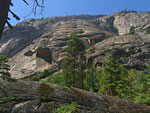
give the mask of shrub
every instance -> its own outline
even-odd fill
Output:
[[[133,26],[131,26],[129,32],[129,34],[135,34],[135,27]]]
[[[53,113],[75,113],[73,112],[77,111],[77,104],[75,102],[71,102],[73,103],[66,105],[68,106],[60,106],[59,108],[53,109]]]
[[[145,31],[145,34],[150,34],[150,27],[147,27]]]
[[[15,97],[11,96],[7,96],[0,98],[0,103],[3,103],[11,101],[15,99]]]
[[[64,74],[62,73],[58,73],[58,74],[48,77],[48,79],[43,81],[43,82],[51,84],[56,84],[61,86],[65,86],[64,78]]]

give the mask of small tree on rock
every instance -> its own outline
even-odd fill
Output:
[[[146,34],[150,34],[150,27],[147,27],[145,33]]]
[[[0,76],[4,77],[2,78],[10,77],[10,73],[8,72],[10,69],[9,65],[7,64],[8,60],[8,57],[7,56],[2,54],[1,56],[0,54]]]
[[[133,26],[131,26],[129,32],[129,34],[135,34],[135,27]]]

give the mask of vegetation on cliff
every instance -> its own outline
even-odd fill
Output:
[[[81,58],[85,56],[80,54],[80,53],[85,54],[85,50],[83,45],[78,38],[74,35],[70,41],[69,40],[68,45],[66,49],[67,55],[67,56],[62,63],[62,72],[55,74],[57,75],[51,76],[46,80],[44,82],[53,84],[62,85],[80,88],[91,91],[97,92],[101,94],[110,95],[116,97],[127,99],[129,99],[133,101],[145,104],[150,105],[150,88],[149,90],[150,84],[150,66],[148,67],[149,71],[146,74],[133,69],[129,70],[127,70],[121,65],[118,62],[112,55],[108,57],[107,61],[106,61],[103,69],[99,70],[97,70],[95,63],[88,64],[88,66],[85,62],[83,67]],[[72,61],[76,60],[75,61],[75,62]]]
[[[28,97],[29,101],[32,98],[40,99],[36,104],[42,106],[41,104],[45,104],[46,108],[39,107],[39,109],[52,111],[57,113],[66,112],[73,112],[77,110],[79,112],[80,106],[90,106],[90,109],[95,107],[94,103],[100,102],[96,96],[96,100],[85,95],[85,91],[71,87],[81,88],[90,91],[97,92],[101,94],[109,95],[125,99],[129,99],[136,102],[145,104],[150,106],[150,91],[149,89],[150,85],[149,80],[150,82],[150,65],[148,68],[148,73],[144,73],[133,70],[127,70],[121,65],[118,62],[111,54],[106,61],[103,69],[99,70],[94,62],[92,62],[89,64],[86,63],[85,54],[86,54],[84,45],[77,35],[73,35],[72,39],[68,43],[68,47],[66,52],[67,54],[66,58],[68,58],[64,63],[61,68],[62,72],[61,71],[55,75],[51,76],[46,80],[42,81],[47,83],[60,85],[69,86],[70,87],[60,87],[55,85],[51,85],[43,83],[39,83],[27,81],[22,81],[15,83],[10,82],[10,87],[15,87],[13,88],[5,88],[8,89],[13,89],[17,88],[18,93],[25,94],[20,91],[25,90],[27,95],[31,95]],[[1,95],[0,104],[6,102],[18,101],[17,98],[27,98],[21,96],[17,97],[17,95],[13,93],[9,93],[12,95],[5,96]],[[32,79],[38,81],[44,76],[48,76],[57,70],[46,70],[35,76],[39,79]],[[103,101],[101,106],[105,106],[106,101],[108,105],[114,103],[108,99],[108,101],[104,100],[110,96],[106,96]],[[66,104],[67,106],[59,102],[70,103],[73,101],[77,102],[77,104]],[[75,70],[71,67],[74,66],[72,60],[72,59],[76,58],[75,66]],[[18,110],[19,112],[20,107],[15,106],[13,111]],[[19,90],[23,86],[26,85],[25,89]],[[90,92],[92,96],[98,94]],[[31,103],[34,104],[30,101],[26,103],[28,103],[29,107]],[[73,81],[74,73],[75,71],[75,81]],[[54,101],[54,104],[47,102],[51,101],[50,102]],[[57,100],[60,105],[56,105]],[[75,46],[70,49],[73,44]],[[16,85],[21,83],[22,85]],[[58,88],[60,88],[58,94]],[[70,94],[67,97],[66,94]],[[71,97],[71,101],[67,101],[70,99]],[[22,107],[25,108],[24,104]],[[3,85],[3,81],[1,79],[2,83]],[[8,61],[6,60],[5,64]],[[59,98],[61,101],[58,101]],[[3,62],[5,58],[4,56]],[[95,104],[99,106],[99,104]],[[2,109],[4,108],[2,105]],[[64,99],[62,102],[63,97]],[[96,108],[97,113],[98,112]],[[145,109],[148,110],[150,109]]]
[[[10,70],[10,66],[8,64],[8,57],[6,55],[2,54],[0,56],[0,76],[4,77],[5,78],[10,77],[10,73],[8,71]]]
[[[76,34],[77,33],[73,33],[71,36],[71,41],[70,39],[67,43],[67,47],[65,49],[66,53],[67,51],[67,56],[63,61],[62,66],[61,66],[65,77],[65,81],[64,81],[67,86],[71,86],[81,88],[83,88],[84,73],[85,69],[85,59],[86,61],[85,54],[85,47],[83,43]]]

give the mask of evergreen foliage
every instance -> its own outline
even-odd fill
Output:
[[[99,76],[99,93],[100,93],[113,96],[125,98],[128,93],[129,87],[128,89],[129,83],[127,79],[128,78],[128,74],[126,70],[111,56],[110,56],[105,63],[105,64],[104,68],[102,72]]]
[[[129,99],[136,102],[145,104],[150,105],[150,64],[148,70],[149,70],[147,74],[145,74],[134,69],[132,69],[128,71],[124,68],[111,56],[110,56],[105,63],[104,70],[103,68],[102,72],[98,72],[96,68],[96,65],[93,63],[86,68],[86,72],[84,74],[84,88],[85,90],[97,92],[98,91],[99,93],[113,96],[122,98]],[[65,86],[72,86],[72,76],[70,76],[71,72],[71,60],[67,60],[63,62],[65,62],[68,63],[63,66],[69,65],[64,69],[63,73],[59,73],[53,76],[51,76],[46,80],[43,82],[54,84]],[[80,83],[81,79],[79,78],[77,79],[76,77],[76,80],[79,80],[75,83]],[[80,75],[79,71],[76,73]],[[75,87],[79,87],[80,88],[79,86],[75,86]]]
[[[43,82],[47,83],[54,84],[62,86],[67,86],[65,82],[64,81],[64,73],[59,73],[55,75],[53,75],[49,77],[45,80]]]
[[[131,26],[129,32],[129,34],[135,34],[135,27],[133,26]]]
[[[78,108],[77,109],[77,104],[74,102],[72,102],[72,103],[65,106],[60,106],[59,108],[53,109],[53,113],[75,113],[76,112]]]
[[[145,104],[150,105],[150,65],[149,65],[147,74],[145,74],[136,70],[132,69],[128,71],[113,58],[113,56],[109,56],[105,63],[105,65],[103,69],[99,72],[98,72],[95,64],[93,63],[87,66],[86,63],[85,51],[85,47],[83,43],[75,33],[71,35],[71,40],[67,41],[67,46],[65,50],[66,52],[66,57],[61,64],[62,72],[55,75],[51,76],[46,80],[43,82],[54,84],[72,87],[72,86],[75,87],[85,89],[90,91],[99,92],[99,93],[113,96],[132,100],[136,102],[142,103]]]
[[[85,71],[86,67],[86,62],[85,51],[82,51],[80,55],[79,62],[78,63],[78,67],[77,80],[78,87],[83,89],[84,87]]]
[[[70,39],[67,43],[67,47],[65,49],[66,53],[67,51],[67,56],[64,60],[61,67],[62,67],[64,75],[65,75],[65,83],[67,86],[71,86],[81,88],[83,88],[83,80],[84,76],[85,62],[85,55],[84,57],[85,51],[85,47],[83,43],[76,34],[77,33],[73,33],[71,36],[71,41]]]
[[[146,34],[150,34],[150,27],[147,27],[145,33]]]
[[[2,54],[0,56],[0,76],[4,77],[7,78],[5,77],[10,77],[10,72],[9,74],[10,66],[8,64],[8,57],[6,55]]]
[[[64,82],[66,86],[72,86],[73,82],[73,76],[74,78],[73,74],[74,74],[73,70],[74,72],[73,67],[75,64],[73,64],[71,57],[68,57],[64,59],[61,65],[61,67],[63,71],[64,78]]]
[[[150,71],[146,74],[145,74],[141,72],[136,71],[136,74],[133,81],[132,86],[133,87],[132,90],[133,90],[132,93],[133,91],[132,96],[133,96],[132,100],[139,103],[150,105]]]
[[[98,88],[97,86],[98,82],[98,81],[97,77],[99,73],[97,71],[95,63],[92,63],[92,64],[88,66],[85,76],[86,76],[85,79],[85,83],[84,81],[85,85],[85,89],[91,91],[97,92]]]

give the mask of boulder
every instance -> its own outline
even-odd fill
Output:
[[[150,112],[150,107],[140,104],[134,103],[130,101],[120,99],[109,96],[99,94],[92,92],[90,92],[83,90],[71,87],[57,86],[57,85],[41,83],[37,82],[27,81],[23,81],[21,80],[17,81],[11,80],[7,81],[1,78],[0,79],[0,108],[0,113],[52,113],[53,108],[58,108],[58,107],[67,105],[73,102],[77,103],[77,113],[146,113]]]

